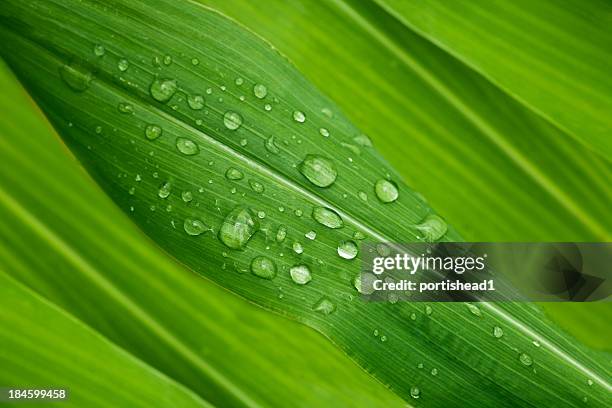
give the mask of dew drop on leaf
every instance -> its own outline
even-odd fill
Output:
[[[431,306],[427,305],[426,305],[424,309],[426,315],[430,316],[433,312],[433,310]]]
[[[377,279],[373,274],[367,273],[361,273],[356,275],[353,281],[353,285],[358,292],[365,295],[368,295],[374,292],[373,282]]]
[[[306,118],[305,114],[303,112],[299,111],[294,111],[293,113],[293,117],[294,121],[301,123],[305,122]]]
[[[526,366],[531,366],[533,363],[533,361],[532,357],[527,354],[523,353],[522,352],[519,356],[519,360],[521,363],[522,364]]]
[[[132,105],[128,103],[122,102],[120,102],[117,107],[119,112],[125,114],[132,114],[134,113],[134,109]]]
[[[191,218],[186,218],[183,225],[185,231],[188,235],[195,236],[201,235],[203,233],[208,229],[206,225],[200,220]]]
[[[183,201],[187,203],[192,201],[193,197],[193,193],[192,195],[191,191],[184,191],[181,193],[181,197]]]
[[[261,84],[256,84],[255,86],[254,84],[253,91],[254,95],[258,98],[261,99],[265,98],[267,95],[267,89],[265,85]]]
[[[493,333],[492,333],[494,337],[499,339],[499,338],[503,337],[504,333],[502,328],[498,326],[494,326],[493,329]]]
[[[319,131],[320,134],[325,137],[329,137],[330,135],[329,131],[327,130],[329,129],[324,128],[320,128]]]
[[[263,184],[255,180],[249,180],[249,184],[252,190],[255,192],[260,194],[264,192],[265,189]]]
[[[293,243],[292,248],[296,254],[301,254],[304,252],[304,248],[303,248],[302,244],[296,241],[296,242]]]
[[[305,234],[305,237],[311,240],[315,240],[317,235],[316,232],[311,230]]]
[[[276,235],[276,241],[279,242],[279,243],[284,241],[286,237],[287,233],[287,229],[284,225],[280,225],[278,228]]]
[[[278,154],[280,151],[280,150],[276,145],[274,140],[274,136],[270,136],[265,142],[265,149],[274,154]]]
[[[432,368],[430,372],[432,376],[436,376],[438,374],[438,370],[436,368]]]
[[[428,242],[432,242],[436,241],[442,237],[447,231],[447,225],[445,221],[439,216],[434,214],[430,214],[420,223],[414,227],[423,234],[423,239]]]
[[[176,146],[178,150],[178,151],[185,155],[195,155],[199,153],[199,147],[192,141],[188,139],[184,138],[177,138],[176,142]]]
[[[343,241],[338,245],[337,250],[338,255],[344,259],[350,260],[354,259],[357,255],[359,251],[357,246],[355,242],[350,240],[348,241]]]
[[[92,75],[90,71],[85,67],[80,64],[75,62],[68,65],[63,65],[59,70],[60,76],[65,83],[72,89],[78,92],[82,92],[88,89],[90,85],[92,79]]]
[[[162,132],[162,128],[156,125],[150,124],[146,126],[145,131],[145,137],[149,140],[154,140],[161,136]]]
[[[312,280],[311,272],[307,265],[298,265],[291,267],[289,272],[292,280],[297,284],[302,285],[306,284]]]
[[[362,134],[353,138],[353,140],[358,146],[365,147],[372,147],[372,143],[369,137],[364,134]]]
[[[231,167],[229,168],[228,168],[225,174],[226,178],[230,180],[241,180],[244,176],[242,172],[238,169]]]
[[[410,394],[412,398],[416,399],[420,398],[421,393],[420,389],[416,386],[412,386],[410,390]]]
[[[324,157],[318,155],[309,154],[305,158],[299,165],[299,172],[306,177],[310,182],[319,187],[327,187],[335,182],[337,175],[337,171],[332,161]]]
[[[119,70],[119,71],[124,72],[129,68],[129,64],[128,60],[124,59],[120,59],[118,62],[117,66]]]
[[[188,104],[191,109],[196,110],[202,110],[205,104],[205,101],[203,96],[199,94],[195,94],[193,95],[189,95],[187,99]]]
[[[399,195],[398,189],[395,183],[384,179],[381,179],[376,182],[375,187],[375,191],[376,195],[381,202],[386,203],[390,203],[396,201]]]
[[[159,102],[165,103],[169,101],[175,93],[177,89],[177,84],[176,80],[172,79],[155,79],[150,86],[150,93],[153,98]]]
[[[329,228],[335,229],[343,227],[343,222],[340,216],[334,211],[330,209],[323,207],[315,207],[312,213],[312,217],[319,223]]]
[[[168,197],[170,195],[171,191],[171,183],[169,182],[165,182],[161,184],[158,191],[158,195],[159,197],[164,199]]]
[[[268,257],[264,256],[258,256],[253,259],[250,266],[253,274],[261,278],[271,280],[276,276],[276,266],[272,259]]]
[[[269,104],[265,104],[264,106],[264,110],[269,112],[270,111],[272,110],[272,106]]]
[[[336,305],[328,298],[324,296],[323,295],[315,304],[313,308],[315,311],[324,315],[328,315],[332,313],[336,310]]]
[[[259,227],[257,220],[253,218],[251,211],[249,209],[242,207],[237,207],[229,213],[224,220],[219,231],[219,239],[228,247],[234,249],[242,249],[248,242]]]
[[[472,314],[476,316],[482,316],[482,313],[479,307],[475,305],[470,303],[465,303],[466,306],[470,312]]]
[[[243,122],[242,116],[238,113],[233,111],[227,111],[224,115],[223,119],[224,125],[227,129],[234,130],[238,129],[242,124]]]
[[[95,56],[100,57],[104,55],[106,51],[104,46],[100,44],[96,44],[94,47],[93,51]]]

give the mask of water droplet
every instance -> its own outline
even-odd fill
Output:
[[[274,154],[278,154],[280,151],[280,150],[276,145],[274,140],[274,136],[271,136],[266,140],[265,145],[266,150]]]
[[[332,161],[324,157],[310,154],[299,164],[299,170],[310,182],[319,187],[328,187],[335,182],[337,175],[337,171]]]
[[[353,281],[354,288],[360,293],[366,295],[372,294],[375,290],[373,286],[373,282],[377,279],[373,274],[369,273],[361,273],[356,275]]]
[[[172,79],[155,79],[150,86],[150,93],[153,98],[159,102],[165,103],[169,101],[175,93],[178,87],[176,80]]]
[[[433,312],[433,310],[431,306],[427,305],[426,305],[424,309],[426,315],[430,316]]]
[[[428,242],[432,242],[436,241],[442,237],[447,231],[447,225],[445,221],[440,217],[434,214],[430,214],[419,224],[414,227],[423,234],[423,239]]]
[[[359,191],[358,193],[358,197],[363,201],[365,202],[368,201],[368,197],[366,193],[362,191]]]
[[[245,146],[248,144],[248,140],[244,138],[242,139],[241,139],[239,143],[240,143],[240,145],[244,147]]]
[[[94,50],[94,55],[100,57],[104,55],[106,50],[104,46],[100,44],[96,44],[94,47],[93,52]]]
[[[294,213],[297,217],[301,217],[303,214],[302,210],[300,209],[295,209]]]
[[[154,140],[161,136],[162,132],[162,128],[156,125],[150,124],[146,126],[145,131],[145,137],[149,140]]]
[[[353,138],[353,140],[358,146],[367,147],[372,147],[372,143],[369,137],[364,134],[362,134]]]
[[[293,119],[297,122],[301,123],[305,122],[306,118],[305,114],[303,112],[299,111],[294,111],[293,114]]]
[[[386,342],[387,340],[387,336],[384,335],[380,337],[380,341],[382,342]]]
[[[494,337],[499,339],[499,338],[503,337],[504,333],[502,328],[498,326],[494,326],[493,329],[493,335]]]
[[[532,343],[535,347],[539,348],[541,345],[539,341],[533,341]]]
[[[227,111],[224,115],[223,119],[225,127],[231,130],[235,130],[237,129],[242,125],[243,121],[242,117],[239,113],[232,111]]]
[[[414,321],[418,318],[417,317],[416,313],[411,313],[410,318],[410,319]]]
[[[316,232],[311,230],[305,234],[305,237],[311,240],[315,240],[317,235]]]
[[[238,76],[235,80],[235,85],[241,86],[244,82],[243,78],[239,77]]]
[[[438,370],[436,368],[432,368],[430,372],[432,376],[436,376],[438,374]]]
[[[130,195],[134,195],[135,193],[135,187],[130,187],[130,190],[129,188],[128,192]]]
[[[375,192],[378,199],[384,203],[390,203],[396,201],[399,195],[398,189],[395,183],[384,179],[381,179],[376,182],[375,187]]]
[[[196,110],[200,110],[204,107],[205,103],[204,97],[202,95],[198,94],[193,94],[195,95],[189,95],[187,99],[188,104],[191,109]]]
[[[482,316],[481,310],[475,305],[470,303],[465,303],[466,306],[470,312],[471,313],[476,316]]]
[[[290,268],[290,275],[292,280],[297,284],[302,285],[306,284],[312,280],[311,272],[307,265],[297,265]]]
[[[199,59],[194,57],[194,58],[191,59],[191,61],[192,65],[196,66],[199,65]]]
[[[320,134],[325,137],[329,137],[330,135],[329,131],[327,130],[329,129],[324,128],[320,128],[319,131]]]
[[[345,259],[350,260],[354,259],[357,255],[359,251],[357,246],[354,241],[341,241],[337,248],[337,252],[339,256]]]
[[[420,390],[417,386],[412,386],[410,390],[410,394],[412,398],[416,399],[420,398],[421,391]]]
[[[103,129],[102,128],[101,126],[96,126],[95,129],[95,133],[97,134],[101,134]]]
[[[258,98],[261,99],[265,98],[267,95],[267,87],[262,84],[256,84],[255,86],[254,84],[253,91],[254,95]]]
[[[225,174],[226,178],[230,180],[239,180],[243,179],[244,175],[240,170],[232,167],[228,168]]]
[[[315,305],[314,304],[313,310],[324,315],[328,315],[334,312],[336,308],[335,304],[328,298],[324,296],[319,299]]]
[[[188,139],[184,138],[177,138],[176,142],[176,146],[179,152],[186,155],[195,155],[199,153],[199,147],[192,141]]]
[[[280,225],[278,228],[276,235],[276,241],[279,242],[279,243],[284,241],[286,237],[287,233],[287,229],[284,225]]]
[[[523,365],[527,366],[531,366],[533,363],[533,359],[528,355],[524,353],[521,353],[519,356],[519,360]]]
[[[257,212],[257,214],[258,218],[262,219],[265,218],[266,215],[265,212],[260,210],[260,211]]]
[[[119,112],[125,114],[132,114],[134,113],[134,109],[132,105],[128,103],[122,102],[120,102],[117,107]]]
[[[120,59],[122,60],[119,60],[117,65],[118,69],[122,72],[124,72],[129,68],[129,64],[128,60],[124,59]]]
[[[376,329],[373,331],[373,334],[376,338],[379,334],[379,331],[380,330]]]
[[[264,106],[264,110],[269,112],[270,111],[272,110],[272,106],[269,104],[265,104]]]
[[[208,228],[203,222],[197,219],[187,218],[184,222],[183,226],[185,231],[188,235],[195,236],[200,235],[205,232]]]
[[[593,381],[591,379],[587,379],[587,384],[588,386],[592,386],[593,385]]]
[[[343,222],[340,216],[334,211],[330,209],[322,207],[315,207],[312,213],[312,217],[319,223],[329,228],[335,229],[343,227]]]
[[[255,192],[260,194],[264,192],[265,189],[263,184],[255,180],[249,180],[249,184],[252,190]]]
[[[363,233],[359,231],[355,231],[353,234],[353,238],[356,240],[362,240],[366,238],[366,237]]]
[[[418,369],[422,369],[424,368],[424,364],[422,363],[418,363],[417,366]]]
[[[333,116],[333,112],[328,108],[322,108],[321,111],[323,114],[329,118],[332,118]]]
[[[219,232],[219,238],[227,247],[234,249],[242,249],[247,243],[259,227],[258,222],[253,217],[249,209],[242,207],[237,207],[228,214],[224,220]]]
[[[173,60],[171,56],[169,55],[165,55],[163,58],[163,62],[165,65],[169,65],[171,64]]]
[[[82,92],[88,89],[92,79],[92,75],[90,71],[85,67],[78,63],[74,62],[69,65],[64,65],[59,69],[60,75],[63,81],[72,89],[78,92]]]
[[[159,197],[164,199],[168,197],[170,195],[171,191],[171,183],[169,182],[165,182],[161,184],[158,191],[158,195]]]
[[[181,194],[182,200],[187,203],[187,202],[191,202],[193,198],[193,193],[192,195],[191,191],[183,191]]]
[[[251,272],[255,275],[261,278],[271,280],[276,276],[276,266],[272,259],[265,256],[258,256],[253,259],[251,263]]]

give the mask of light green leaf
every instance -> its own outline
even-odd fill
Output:
[[[608,160],[612,160],[612,116],[609,111],[612,104],[612,55],[609,50],[612,45],[612,5],[604,0],[536,1],[446,1],[430,0],[415,2],[396,0],[377,0],[384,9],[408,27],[464,62],[527,106],[588,146]]]
[[[425,312],[421,304],[368,304],[358,301],[351,281],[359,271],[358,263],[336,253],[339,244],[353,239],[356,232],[375,240],[407,241],[421,238],[418,225],[431,211],[368,146],[360,146],[361,135],[341,114],[269,46],[225,18],[191,3],[159,2],[154,7],[140,2],[115,1],[108,10],[89,2],[46,1],[29,8],[11,1],[2,35],[8,51],[4,53],[67,142],[111,196],[159,244],[192,269],[259,304],[299,320],[323,332],[374,375],[407,400],[418,399],[431,406],[513,406],[580,405],[585,395],[593,406],[606,406],[607,391],[604,363],[564,338],[530,305],[509,304],[501,306],[484,304],[478,317],[462,304],[440,304]],[[326,206],[343,218],[344,228],[328,229],[310,217],[313,207]],[[253,258],[265,255],[275,262],[277,274],[271,281],[248,271]],[[392,188],[385,184],[376,198],[374,184],[388,177],[400,188],[398,200]],[[194,98],[209,89],[205,111],[194,107]],[[163,134],[151,142],[146,126],[160,126]],[[245,175],[240,180],[224,176],[231,167]],[[252,90],[259,84],[267,86],[264,101]],[[279,228],[287,226],[286,239],[275,243]],[[503,341],[491,334],[496,327],[504,327]],[[186,190],[198,197],[188,202],[181,197]],[[102,58],[96,50],[101,43],[106,50]],[[449,229],[446,239],[456,239],[458,235]],[[130,68],[123,70],[122,59],[128,59]]]

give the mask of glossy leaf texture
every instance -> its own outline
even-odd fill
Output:
[[[146,389],[147,378],[164,375],[187,388],[212,405],[234,407],[281,406],[290,400],[301,406],[404,406],[400,399],[360,369],[332,344],[309,328],[262,310],[194,274],[170,259],[145,237],[90,179],[70,154],[6,66],[2,65],[0,107],[4,114],[0,118],[0,156],[3,164],[0,168],[0,268],[70,316],[58,320],[79,318],[80,322],[50,331],[49,336],[19,329],[43,324],[43,309],[38,316],[25,312],[17,301],[5,304],[2,309],[4,336],[12,341],[3,343],[1,360],[3,385],[64,385],[70,388],[72,395],[68,402],[78,407],[94,405],[133,406],[139,402],[104,397],[109,393],[122,394],[108,385],[131,387],[135,378],[143,377],[143,383],[129,391],[135,399],[143,389],[151,396],[141,400],[149,406],[186,405],[165,403],[172,393],[160,383],[153,389]],[[77,359],[102,365],[107,361],[111,370],[87,371],[98,376],[97,383],[76,379],[71,365],[50,363],[34,352],[27,354],[19,344],[30,345],[34,337],[40,353],[53,353],[56,361]],[[114,359],[102,350],[105,340],[91,343],[78,336],[84,323],[115,344],[112,349],[122,348],[131,358]],[[74,354],[62,354],[58,343],[68,344]],[[139,373],[133,373],[136,358],[146,363]],[[22,290],[17,293],[27,303],[30,296]],[[16,328],[8,322],[22,322]],[[126,366],[122,370],[114,361]],[[164,395],[158,395],[156,389],[164,391]]]
[[[401,181],[398,175],[371,149],[369,141],[271,47],[225,17],[190,2],[109,2],[105,8],[94,2],[45,1],[26,6],[13,1],[3,11],[3,53],[69,145],[111,197],[119,204],[152,239],[183,263],[212,280],[258,304],[310,325],[329,337],[361,365],[405,399],[433,407],[459,403],[463,406],[581,405],[585,397],[594,406],[606,406],[607,386],[603,358],[590,355],[562,335],[532,306],[515,304],[472,306],[460,304],[429,305],[400,303],[368,304],[359,301],[353,280],[360,271],[355,259],[361,237],[374,241],[407,241],[428,238],[459,239],[454,230],[428,231],[431,209]],[[321,206],[342,218],[342,228],[331,228],[312,215]],[[496,327],[503,329],[504,337],[493,336]]]

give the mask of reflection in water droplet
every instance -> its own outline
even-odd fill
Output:
[[[335,229],[343,227],[343,222],[340,216],[334,211],[330,209],[322,207],[315,207],[312,213],[312,217],[319,223],[329,228]]]
[[[336,307],[334,303],[328,298],[324,296],[317,301],[317,302],[312,309],[324,315],[328,315],[332,313],[336,310]]]
[[[311,281],[312,279],[310,270],[307,265],[297,265],[290,268],[290,274],[291,278],[295,283],[300,285],[304,285]]]
[[[195,94],[193,95],[189,95],[187,99],[188,104],[191,109],[196,110],[202,110],[205,105],[205,101],[203,96],[199,94]]]
[[[259,225],[249,209],[242,207],[237,207],[228,214],[224,220],[219,232],[219,238],[227,247],[234,249],[241,249],[245,246],[252,236],[258,229]]]
[[[267,87],[262,84],[256,84],[255,86],[254,84],[253,91],[254,95],[258,98],[261,99],[265,98],[267,95]]]
[[[293,113],[293,117],[294,121],[301,123],[305,122],[306,118],[305,114],[303,112],[299,111],[294,111]]]
[[[427,242],[432,242],[436,241],[442,237],[447,231],[447,225],[445,221],[439,216],[434,214],[430,214],[419,224],[414,227],[423,234],[423,239]]]
[[[345,259],[350,260],[354,259],[357,255],[359,251],[357,246],[354,241],[341,241],[337,248],[337,252],[339,256]]]
[[[375,192],[378,199],[384,203],[390,203],[396,201],[399,195],[398,189],[395,183],[384,179],[381,179],[376,182],[375,187]]]
[[[227,129],[234,130],[238,129],[242,124],[243,122],[242,116],[238,113],[233,111],[227,111],[224,115],[223,120],[224,124]]]
[[[328,187],[335,182],[337,175],[337,171],[332,161],[322,156],[309,154],[305,158],[299,165],[299,171],[313,184],[320,187]]]
[[[187,234],[192,236],[196,236],[201,234],[205,232],[208,228],[203,222],[197,219],[187,218],[184,222],[184,229]]]
[[[172,97],[175,93],[177,89],[177,84],[176,80],[172,79],[155,79],[150,86],[150,93],[153,98],[158,101],[164,103],[168,102]]]
[[[244,176],[242,172],[238,169],[231,167],[229,168],[228,168],[225,174],[226,178],[230,180],[241,180]]]
[[[179,152],[186,155],[194,155],[199,153],[199,147],[192,141],[188,139],[184,138],[177,138],[176,142],[176,146]]]
[[[261,278],[271,280],[276,276],[276,266],[272,259],[265,256],[258,256],[253,259],[251,263],[251,272],[255,275]]]
[[[146,126],[145,131],[145,137],[149,140],[154,140],[161,136],[162,132],[162,128],[156,125],[150,124]]]

